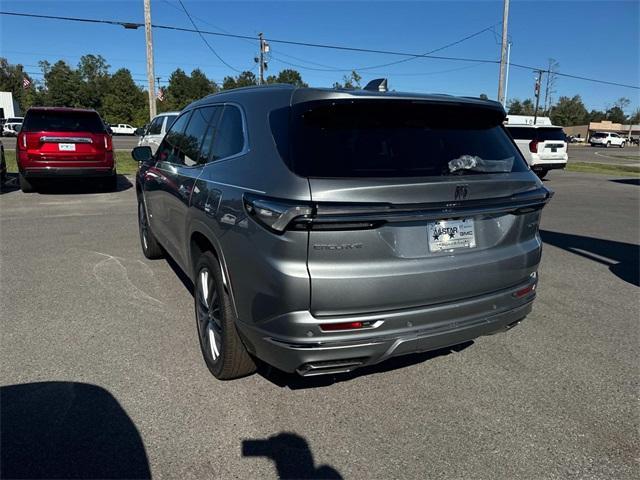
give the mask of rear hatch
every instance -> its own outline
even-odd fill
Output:
[[[23,134],[20,139],[20,147],[27,155],[26,161],[47,162],[54,166],[71,162],[104,162],[108,159],[106,154],[112,150],[111,138],[107,133],[103,123],[97,113],[88,111],[36,110],[29,111],[22,130]]]
[[[566,159],[567,149],[566,137],[561,127],[540,127],[536,129],[537,133],[538,153],[541,160],[557,161]]]
[[[334,101],[306,102],[292,107],[292,148],[287,161],[294,172],[309,179],[312,200],[316,206],[316,214],[309,226],[308,268],[311,281],[311,309],[317,316],[378,312],[444,303],[497,291],[524,282],[538,266],[541,244],[537,233],[539,211],[549,193],[531,173],[501,125],[504,113],[498,109],[469,104],[399,100]]]

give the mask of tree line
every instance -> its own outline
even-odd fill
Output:
[[[106,59],[100,55],[87,54],[81,57],[75,68],[62,60],[56,62],[40,61],[39,66],[42,72],[42,80],[37,82],[28,74],[20,64],[10,64],[6,58],[0,57],[0,91],[11,91],[23,111],[32,106],[60,106],[92,108],[98,111],[107,123],[128,123],[139,127],[148,122],[148,96],[145,90],[137,85],[128,69],[121,68],[112,73]],[[191,102],[213,93],[234,88],[256,85],[258,79],[252,71],[245,71],[236,76],[226,76],[220,85],[207,77],[203,71],[197,68],[188,73],[178,67],[171,74],[166,85],[162,87],[163,101],[156,102],[158,112],[181,110]],[[640,108],[628,116],[624,113],[630,103],[629,99],[622,97],[604,111],[587,109],[579,95],[571,97],[561,96],[554,105],[538,109],[538,116],[550,116],[553,123],[561,126],[583,125],[593,121],[609,120],[616,123],[640,123]],[[303,87],[307,86],[298,70],[284,69],[276,75],[269,75],[264,81],[269,84],[285,83]],[[511,99],[507,106],[508,114],[533,115],[535,106],[532,99]],[[361,88],[361,75],[354,71],[333,84],[333,88]],[[28,85],[26,89],[23,82],[26,78]],[[481,94],[480,98],[487,98],[487,94]]]
[[[546,111],[538,107],[538,116],[546,116],[550,117],[553,124],[564,126],[585,125],[591,122],[599,122],[605,120],[622,124],[629,123],[640,124],[640,108],[636,109],[631,115],[626,115],[625,110],[630,106],[630,99],[623,97],[619,99],[611,105],[604,111],[593,109],[589,111],[584,104],[579,94],[572,97],[561,96],[555,105],[550,106]],[[518,99],[513,99],[508,102],[507,107],[508,113],[514,115],[534,115],[535,106],[532,99],[525,99],[523,102]]]
[[[121,68],[110,74],[110,66],[103,56],[87,54],[81,57],[75,68],[62,60],[52,63],[43,60],[38,63],[42,73],[42,80],[37,82],[24,69],[22,64],[10,64],[6,58],[0,58],[0,91],[10,91],[23,111],[32,106],[60,106],[90,108],[96,109],[107,123],[127,123],[140,126],[148,122],[148,96],[146,90],[137,85],[128,69]],[[245,71],[234,77],[230,76],[225,77],[221,85],[208,78],[203,71],[197,68],[189,74],[178,68],[171,73],[166,86],[161,87],[163,100],[156,102],[158,112],[181,110],[190,103],[207,95],[224,90],[257,84],[257,77],[253,72]],[[270,75],[265,79],[266,83],[286,83],[298,86],[307,86],[298,70],[286,69],[275,75]]]

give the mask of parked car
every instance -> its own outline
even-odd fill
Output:
[[[4,137],[16,137],[18,134],[22,126],[22,123],[14,122],[8,122],[3,125],[3,128],[2,133]]]
[[[23,192],[33,191],[34,186],[33,182],[53,177],[98,178],[109,189],[115,189],[117,184],[116,169],[113,151],[112,139],[97,112],[93,110],[84,109],[49,107],[30,108],[26,114],[22,130],[18,136],[16,143],[16,158],[18,166],[20,186]]]
[[[165,112],[154,117],[145,130],[141,129],[136,133],[140,135],[138,146],[149,146],[154,154],[155,153],[165,134],[178,116],[180,112]]]
[[[113,135],[133,135],[135,134],[136,128],[130,125],[126,124],[113,124],[109,125]]]
[[[538,232],[541,210],[552,194],[530,170],[502,125],[506,113],[498,102],[448,96],[268,86],[233,90],[207,97],[188,106],[172,125],[154,156],[148,146],[134,148],[131,156],[141,164],[136,179],[141,247],[146,258],[158,258],[167,252],[193,281],[197,330],[205,363],[216,378],[231,379],[254,371],[254,356],[282,370],[307,376],[343,372],[405,354],[442,348],[513,327],[532,310],[542,245]]]
[[[590,136],[589,142],[592,147],[597,146],[603,146],[607,148],[611,146],[617,146],[620,148],[625,148],[625,138],[616,133],[606,132],[596,132]]]
[[[557,126],[525,125],[506,125],[506,127],[527,163],[531,168],[540,178],[544,178],[549,171],[553,169],[564,169],[568,161],[567,144],[565,135],[561,127]]]

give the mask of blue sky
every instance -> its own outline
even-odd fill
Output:
[[[495,34],[489,31],[442,51],[438,55],[491,59],[498,59],[502,1],[327,2],[323,1],[271,2],[231,2],[182,0],[201,29],[254,35],[261,31],[269,38],[418,53],[429,51],[495,24]],[[512,0],[509,30],[513,45],[511,58],[514,63],[545,67],[550,56],[559,62],[561,72],[635,85],[640,85],[640,1],[524,1]],[[28,72],[38,72],[37,61],[63,59],[75,66],[81,54],[102,54],[114,69],[127,67],[140,85],[144,85],[145,71],[144,30],[126,30],[120,27],[0,16],[0,54],[13,63],[23,63]],[[497,96],[498,66],[428,59],[416,59],[393,66],[361,71],[364,81],[385,75],[396,90],[473,95],[487,93],[491,99]],[[348,69],[388,63],[403,58],[377,54],[344,52],[271,43],[270,74],[285,68],[297,68],[309,84],[316,86],[331,86],[345,72],[312,70],[327,68]],[[217,60],[196,34],[156,30],[154,34],[156,74],[164,80],[178,66],[189,72],[198,66],[211,78],[218,81],[235,72]],[[2,2],[2,10],[19,12],[109,19],[143,22],[143,0],[113,1],[38,1]],[[622,95],[633,101],[628,113],[640,105],[639,91],[559,77],[555,96],[580,94],[588,108],[604,109]],[[240,70],[256,68],[253,60],[258,48],[257,42],[208,36],[208,40],[227,63]],[[176,0],[152,0],[153,23],[191,27]],[[533,96],[534,74],[527,70],[511,68],[508,96],[522,99]]]

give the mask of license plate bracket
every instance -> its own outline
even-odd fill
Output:
[[[465,219],[449,220],[441,220],[429,223],[427,227],[428,245],[430,252],[437,252],[454,250],[459,249],[468,249],[476,247],[475,230],[474,220],[470,218]]]
[[[58,150],[61,151],[76,151],[76,147],[75,143],[59,143],[58,146]]]

